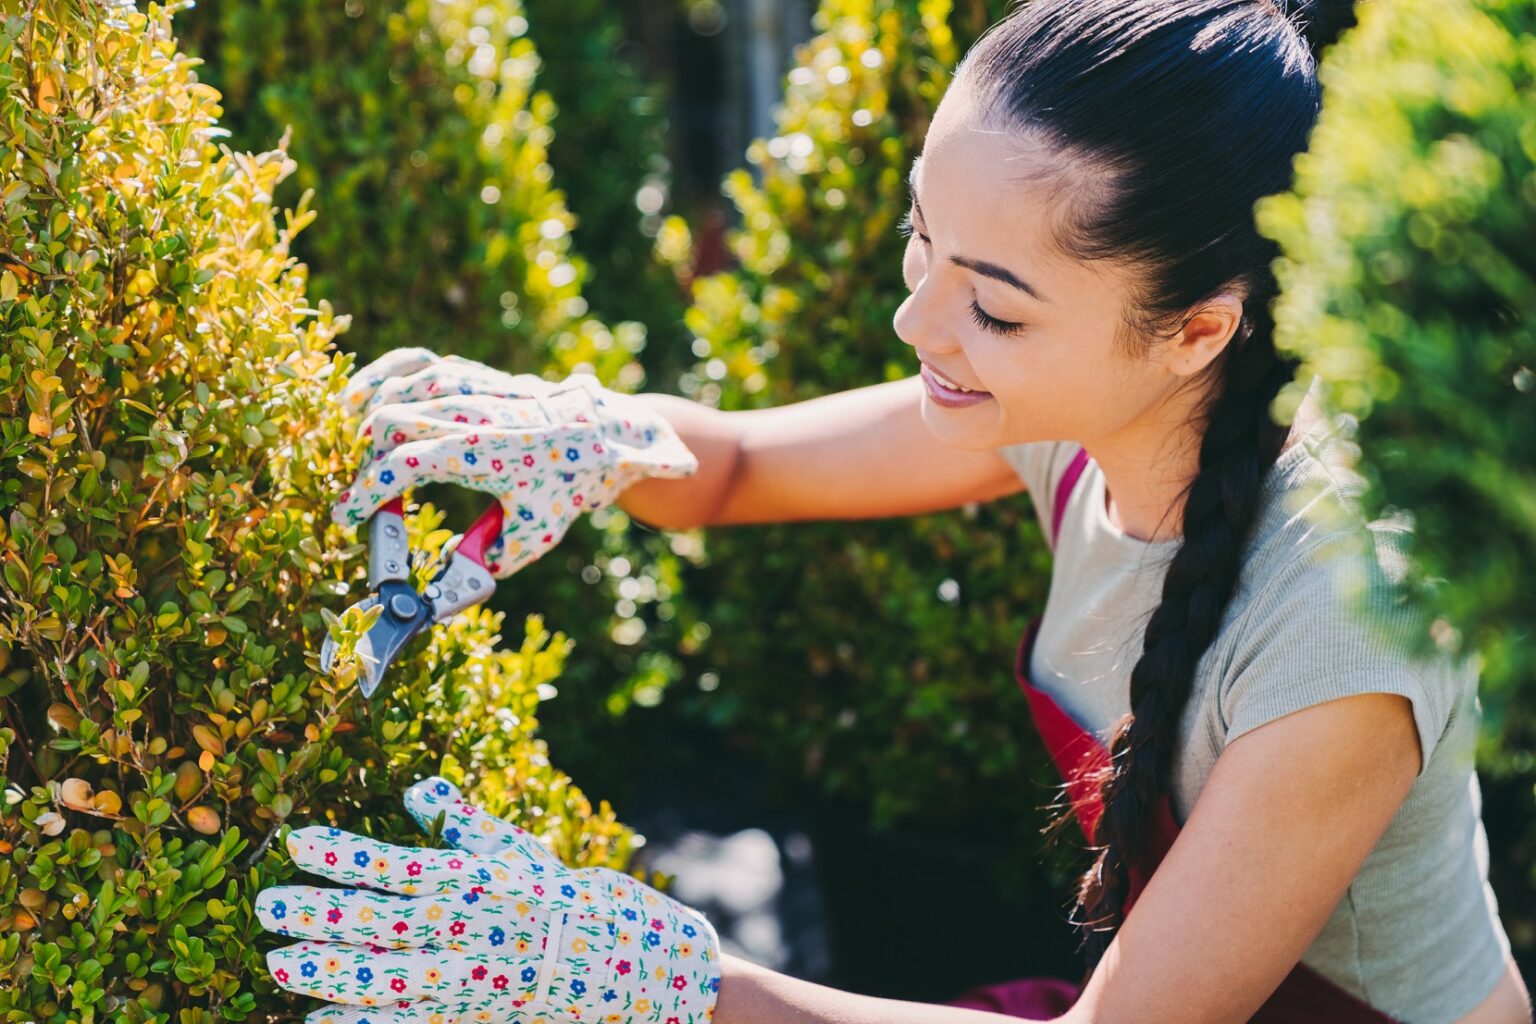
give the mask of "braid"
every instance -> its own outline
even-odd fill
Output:
[[[1090,974],[1122,921],[1130,865],[1145,865],[1157,824],[1154,814],[1160,797],[1169,792],[1180,722],[1190,695],[1196,665],[1215,637],[1238,578],[1243,546],[1255,520],[1264,476],[1279,456],[1289,430],[1270,416],[1271,401],[1294,375],[1297,361],[1276,354],[1269,301],[1274,286],[1247,302],[1248,331],[1224,356],[1200,451],[1198,473],[1188,488],[1183,515],[1183,541],[1169,564],[1159,603],[1146,628],[1143,652],[1130,674],[1130,714],[1121,720],[1110,743],[1110,765],[1099,779],[1104,806],[1095,837],[1100,852],[1094,865],[1083,875],[1076,895]]]

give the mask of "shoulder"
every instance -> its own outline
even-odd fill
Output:
[[[1437,650],[1427,621],[1416,611],[1404,585],[1411,573],[1412,526],[1400,516],[1367,520],[1358,502],[1364,483],[1352,469],[1347,436],[1336,429],[1311,433],[1282,455],[1267,480],[1263,508],[1247,549],[1218,681],[1219,711],[1227,742],[1276,719],[1337,698],[1367,693],[1394,693],[1409,699],[1418,728],[1423,766],[1427,764],[1468,688],[1475,690],[1476,671]]]
[[[1313,426],[1286,449],[1266,476],[1254,527],[1245,548],[1238,591],[1244,602],[1293,601],[1297,589],[1307,589],[1314,598],[1325,591],[1341,599],[1369,597],[1400,603],[1401,588],[1409,576],[1413,527],[1408,517],[1394,514],[1369,519],[1359,502],[1367,484],[1353,466],[1358,454],[1348,419]]]

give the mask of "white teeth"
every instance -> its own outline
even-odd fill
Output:
[[[977,390],[961,386],[938,373],[930,368],[932,375],[943,385],[956,391],[966,393],[971,393]]]

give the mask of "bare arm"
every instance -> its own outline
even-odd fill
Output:
[[[1277,719],[1237,738],[1222,752],[1187,821],[1073,1007],[1060,1021],[1064,1024],[1208,1024],[1247,1021],[1297,963],[1324,924],[1409,791],[1419,768],[1419,743],[1409,700],[1396,694],[1366,693],[1330,700]]]
[[[617,503],[637,519],[663,528],[808,520],[846,520],[913,515],[987,501],[1024,490],[1015,472],[994,450],[970,451],[950,447],[935,439],[921,419],[922,383],[916,375],[769,409],[723,412],[673,396],[650,394],[642,396],[667,418],[700,461],[699,472],[683,480],[651,478],[628,487]]]
[[[986,1024],[1006,1021],[1017,1024],[1018,1018],[977,1010],[877,998],[845,992],[779,974],[736,957],[723,957],[723,976],[714,1019],[715,1024]]]

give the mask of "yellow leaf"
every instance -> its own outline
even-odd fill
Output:
[[[30,431],[44,438],[50,435],[53,427],[51,418],[45,414],[37,412],[32,412],[29,417],[28,426]]]
[[[50,75],[42,75],[36,83],[37,108],[46,114],[51,115],[56,113],[60,105],[59,99],[60,87],[56,80]]]
[[[217,812],[203,804],[191,809],[187,812],[187,823],[196,831],[209,836],[219,831],[221,827],[221,819]]]
[[[195,724],[192,731],[194,739],[205,752],[217,755],[224,753],[224,744],[219,734],[205,724]]]

